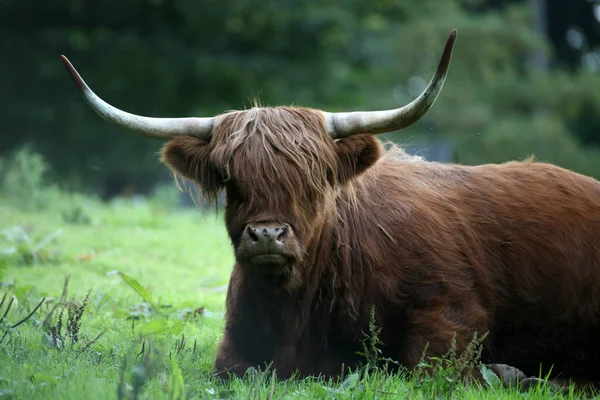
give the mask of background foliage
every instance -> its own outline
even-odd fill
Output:
[[[0,5],[0,74],[2,78],[0,156],[26,145],[33,151],[40,152],[52,169],[50,178],[69,189],[87,190],[103,196],[149,191],[158,180],[170,178],[155,156],[161,143],[128,134],[101,120],[82,101],[60,63],[59,54],[66,54],[100,97],[127,111],[154,116],[204,116],[249,106],[256,97],[265,105],[294,104],[334,110],[393,108],[412,100],[432,76],[447,35],[455,27],[459,33],[449,79],[436,105],[422,121],[400,133],[384,136],[407,145],[409,150],[423,152],[426,158],[475,164],[525,158],[532,155],[600,178],[600,49],[600,23],[593,17],[597,2],[585,0],[546,1],[547,37],[536,34],[534,20],[535,0],[421,0],[413,3],[388,0],[354,0],[340,1],[258,0],[217,1],[213,0],[100,0],[93,2],[78,0],[1,0]],[[532,62],[540,57],[547,63]]]

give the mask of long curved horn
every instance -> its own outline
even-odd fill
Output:
[[[446,44],[436,72],[426,88],[418,97],[406,106],[396,109],[380,111],[366,111],[331,113],[325,113],[327,130],[330,136],[335,139],[349,136],[354,134],[363,133],[375,134],[389,132],[401,129],[412,124],[418,120],[431,108],[442,89],[448,71],[457,32],[452,30]]]
[[[209,141],[211,137],[212,128],[215,121],[215,117],[203,118],[156,118],[141,116],[129,113],[116,108],[107,103],[100,98],[90,89],[70,62],[64,55],[61,55],[62,60],[65,67],[81,93],[87,102],[102,118],[119,126],[136,132],[147,137],[166,140],[175,136],[179,136],[183,135],[196,137],[204,140]]]

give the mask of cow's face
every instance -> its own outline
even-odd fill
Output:
[[[336,218],[335,191],[375,163],[381,152],[377,139],[360,133],[378,134],[402,129],[419,120],[434,103],[443,86],[449,67],[456,34],[454,29],[448,39],[435,74],[422,94],[404,107],[376,111],[330,112],[284,107],[271,109],[259,108],[212,117],[172,118],[151,118],[129,113],[108,104],[91,90],[68,60],[61,56],[67,71],[90,106],[105,119],[127,129],[152,138],[170,140],[163,150],[163,159],[174,171],[200,184],[204,194],[215,201],[224,189],[227,195],[226,222],[237,260],[248,271],[264,277],[302,277],[302,263],[315,247],[328,218]]]
[[[177,137],[168,142],[163,151],[163,160],[176,172],[198,183],[206,196],[215,199],[224,188],[227,197],[226,214],[227,229],[233,245],[237,262],[250,272],[275,279],[289,278],[302,273],[302,262],[316,244],[327,218],[335,215],[335,191],[376,162],[380,154],[380,144],[371,135],[357,135],[335,141],[327,135],[322,113],[312,109],[282,108],[259,108],[222,115],[215,127],[210,142],[188,137]]]

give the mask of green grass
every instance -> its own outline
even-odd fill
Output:
[[[89,201],[86,218],[80,218],[80,208],[73,212],[70,200],[66,200],[59,205],[34,212],[24,212],[0,201],[0,230],[21,226],[33,243],[25,244],[0,237],[0,298],[7,292],[7,299],[0,309],[0,319],[11,295],[16,298],[5,320],[0,322],[0,337],[9,331],[0,346],[0,399],[113,399],[120,398],[171,399],[196,398],[283,398],[413,398],[514,399],[566,398],[541,387],[525,394],[499,387],[485,388],[478,385],[464,386],[456,382],[451,373],[440,372],[425,380],[368,370],[352,374],[343,382],[324,381],[319,379],[276,381],[270,372],[251,371],[245,379],[236,379],[225,386],[211,378],[211,370],[222,329],[226,287],[233,262],[232,250],[220,215],[202,214],[199,210],[173,211],[145,202],[139,203],[119,201],[107,205]],[[88,304],[80,320],[79,341],[73,343],[66,334],[55,344],[43,323],[45,317],[60,299],[66,277],[69,277],[67,299],[80,307],[89,290]],[[24,318],[44,296],[46,301],[33,317],[14,329],[9,327]],[[51,326],[57,326],[60,306],[51,318]],[[68,320],[66,310],[62,318],[64,331]],[[13,246],[17,250],[11,255],[7,250]],[[48,242],[34,249],[45,238]]]

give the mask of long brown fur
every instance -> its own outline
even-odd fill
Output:
[[[372,135],[358,135],[335,141],[327,137],[321,112],[314,110],[282,107],[253,109],[222,115],[210,143],[191,138],[174,138],[165,147],[162,159],[178,173],[195,181],[214,199],[222,189],[227,194],[226,224],[234,249],[239,248],[242,231],[249,222],[265,220],[285,221],[293,227],[302,253],[287,280],[264,280],[240,263],[235,264],[228,290],[225,330],[214,369],[242,375],[249,366],[262,366],[272,361],[279,376],[338,375],[344,365],[351,368],[360,362],[362,333],[367,331],[370,310],[374,305],[385,355],[413,369],[428,342],[428,356],[440,356],[448,352],[453,334],[463,350],[476,332],[489,332],[483,361],[509,364],[537,376],[540,365],[558,375],[600,381],[600,242],[600,182],[549,164],[526,161],[494,165],[466,166],[428,162],[409,156],[395,146],[386,151]]]

